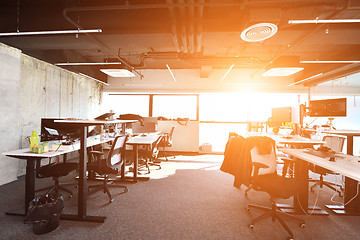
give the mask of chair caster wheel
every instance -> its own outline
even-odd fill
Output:
[[[250,224],[249,227],[250,229],[254,229],[254,225],[252,224]]]
[[[306,226],[306,224],[305,223],[301,223],[300,226],[301,228],[305,228]]]
[[[293,237],[288,237],[287,240],[293,240]]]
[[[246,210],[249,211],[250,211],[250,207],[246,207]]]
[[[70,193],[69,198],[72,198],[74,196],[71,194]]]

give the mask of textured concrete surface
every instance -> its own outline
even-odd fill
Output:
[[[92,118],[99,115],[100,109],[102,85],[90,79],[68,71],[26,55],[19,50],[0,44],[0,107],[2,116],[0,122],[0,153],[21,148],[27,147],[29,143],[26,137],[30,136],[33,130],[37,130],[40,135],[41,117],[66,118]],[[0,185],[15,180],[18,175],[23,175],[25,171],[26,161],[14,159],[0,155]]]

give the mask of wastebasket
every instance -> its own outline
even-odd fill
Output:
[[[53,192],[36,197],[30,202],[27,214],[25,219],[25,223],[29,224],[33,224],[33,232],[36,234],[42,234],[50,232],[56,229],[59,225],[61,212],[64,207],[64,200],[63,196],[56,192]]]

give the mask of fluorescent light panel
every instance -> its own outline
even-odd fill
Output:
[[[70,66],[87,65],[114,65],[121,64],[121,62],[103,62],[93,63],[89,62],[91,63],[85,63],[87,62],[81,63],[82,62],[74,63],[69,62],[65,63],[57,63],[53,65],[60,66]]]
[[[360,19],[339,19],[323,20],[316,19],[312,20],[290,20],[289,19],[288,24],[319,24],[317,23],[322,24],[339,23],[360,23]]]
[[[102,84],[109,86],[109,84],[99,80],[95,78],[89,76],[85,74],[78,72],[79,75],[89,78]]]
[[[130,71],[126,69],[100,69],[100,71],[112,77],[135,77],[135,74],[134,74]]]
[[[295,67],[291,67],[285,68],[287,67],[284,67],[280,68],[272,68],[267,71],[261,75],[264,76],[289,76],[294,74],[304,69],[305,68]]]
[[[174,81],[176,82],[176,79],[170,68],[168,64],[166,64],[167,68],[171,75]]]
[[[3,36],[19,36],[36,35],[44,35],[63,34],[70,34],[89,33],[97,33],[102,32],[102,29],[97,29],[83,30],[77,29],[79,30],[66,30],[48,31],[41,31],[23,32],[16,32],[4,33],[0,33],[0,37]]]
[[[233,63],[224,75],[220,81],[222,82],[228,74],[230,72],[234,66],[234,65]]]
[[[349,61],[335,61],[337,60],[331,61],[324,61],[313,60],[309,61],[300,61],[300,63],[326,63],[324,64],[333,63],[337,64],[341,63],[339,64],[343,63],[347,64],[354,63],[360,63],[360,61],[359,60]]]
[[[323,75],[323,73],[319,73],[319,74],[314,75],[310,77],[304,79],[293,83],[288,85],[288,87],[299,84],[299,83],[304,82],[306,81],[317,77]]]

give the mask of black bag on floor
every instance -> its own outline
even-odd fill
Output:
[[[36,234],[42,234],[50,232],[54,230],[59,226],[60,216],[61,212],[64,207],[64,200],[63,196],[56,192],[52,192],[47,194],[36,197],[30,202],[27,214],[25,219],[25,223],[33,224],[33,232]]]

